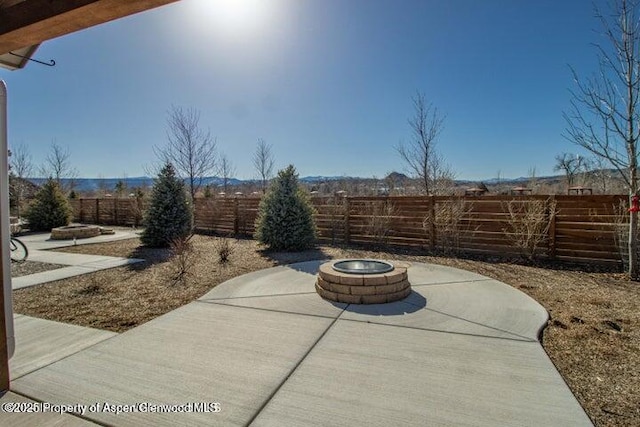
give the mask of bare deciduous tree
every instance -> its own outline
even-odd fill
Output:
[[[165,147],[153,147],[156,154],[164,164],[169,163],[173,164],[179,176],[187,179],[188,188],[192,201],[202,184],[203,180],[206,176],[215,174],[218,162],[216,148],[217,144],[209,130],[203,130],[200,126],[200,113],[196,110],[191,108],[187,109],[172,106],[167,118],[167,132],[168,142]]]
[[[261,137],[258,141],[257,147],[253,157],[253,163],[260,179],[262,192],[265,193],[269,181],[273,176],[274,160],[272,152],[272,146],[265,141]]]
[[[418,93],[412,98],[414,109],[414,115],[408,121],[412,135],[409,143],[400,143],[395,149],[406,164],[409,173],[418,178],[427,194],[433,194],[436,181],[445,175],[452,175],[450,170],[436,150],[437,139],[443,129],[444,117],[440,115],[436,107],[426,101],[424,94]]]
[[[228,185],[229,181],[233,176],[237,172],[234,166],[227,156],[223,154],[220,158],[220,177],[222,178],[224,191],[226,194],[228,191]]]
[[[25,179],[33,173],[33,164],[32,157],[25,145],[19,145],[14,150],[9,152],[10,158],[10,172],[16,179],[12,180],[11,185],[11,192],[16,204],[16,212],[18,217],[20,217],[21,205],[23,201],[26,184]]]
[[[585,160],[585,172],[586,178],[595,191],[601,194],[619,194],[625,191],[623,188],[622,182],[617,171],[611,169],[611,166],[606,159],[596,156]]]
[[[53,141],[49,152],[45,159],[44,164],[40,166],[41,176],[51,178],[57,182],[60,187],[65,193],[73,190],[75,186],[75,180],[78,176],[78,170],[72,166],[70,160],[71,154],[68,147],[63,147],[55,141]]]
[[[598,44],[599,71],[590,78],[581,80],[572,68],[572,72],[577,88],[572,94],[572,109],[564,115],[568,125],[565,136],[572,142],[586,149],[595,155],[607,160],[609,164],[619,171],[628,188],[630,198],[638,194],[638,139],[640,135],[640,111],[638,103],[640,96],[640,33],[638,17],[638,0],[613,0],[610,4],[611,11],[606,13],[596,11],[604,33],[606,45]],[[632,211],[629,223],[630,231],[628,235],[628,271],[630,278],[635,280],[639,279],[637,231],[638,214]]]
[[[564,172],[567,180],[567,185],[569,189],[574,185],[575,179],[580,173],[584,171],[585,163],[584,158],[578,155],[571,154],[567,153],[563,153],[555,157],[556,163],[554,167],[554,171],[560,171]]]
[[[98,174],[96,187],[97,189],[96,193],[97,197],[103,197],[107,196],[108,193],[109,195],[109,187],[108,187],[106,179],[103,174]]]
[[[442,156],[438,153],[435,157],[433,162],[434,178],[432,185],[432,193],[435,195],[453,195],[455,192],[455,182],[456,174],[444,160]]]

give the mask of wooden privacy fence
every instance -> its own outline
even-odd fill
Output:
[[[319,241],[334,243],[386,244],[446,250],[502,254],[513,256],[534,253],[540,257],[563,260],[605,263],[616,263],[621,261],[620,241],[625,235],[626,210],[620,210],[621,203],[627,203],[627,197],[621,195],[557,196],[497,196],[465,197],[433,196],[315,197],[311,199],[316,211],[315,218]],[[253,235],[260,198],[200,198],[195,200],[195,229],[231,235]],[[75,222],[119,225],[140,225],[146,202],[140,199],[109,198],[72,200]]]
[[[141,225],[144,212],[147,206],[146,200],[142,198],[119,198],[89,198],[71,199],[70,201],[73,213],[73,220],[77,222],[106,225],[114,225],[137,226]]]

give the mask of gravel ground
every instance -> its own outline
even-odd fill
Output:
[[[358,249],[321,246],[304,252],[286,253],[266,251],[254,241],[195,236],[192,240],[194,257],[185,261],[191,264],[190,273],[180,283],[173,279],[178,271],[177,257],[171,257],[170,251],[140,247],[139,238],[97,245],[84,245],[67,248],[67,252],[144,258],[144,263],[101,271],[13,292],[15,311],[23,314],[119,332],[129,329],[196,299],[218,284],[238,275],[276,265],[315,259],[356,256],[405,260],[441,264],[476,272],[506,283],[532,296],[550,312],[551,319],[543,335],[542,344],[563,377],[591,418],[597,426],[640,426],[640,311],[638,307],[640,284],[628,281],[623,275],[609,271],[599,271],[587,266],[577,268],[565,265],[530,266],[497,259],[459,259],[418,255],[402,251],[375,252]],[[226,240],[233,250],[227,263],[218,262],[218,255]]]
[[[56,269],[66,267],[66,265],[53,264],[40,262],[31,261],[27,260],[22,262],[11,262],[11,277],[18,277],[42,272]]]

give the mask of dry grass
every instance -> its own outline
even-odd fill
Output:
[[[421,256],[397,252],[374,252],[350,248],[319,247],[313,250],[295,253],[280,253],[266,252],[253,240],[232,240],[233,250],[227,263],[211,262],[218,259],[215,238],[195,235],[193,242],[197,255],[192,274],[184,284],[174,285],[170,277],[171,265],[168,251],[140,247],[137,239],[102,244],[71,247],[64,251],[144,258],[146,263],[102,271],[14,292],[14,305],[17,313],[120,332],[138,325],[200,297],[214,286],[240,274],[277,265],[320,258],[357,256],[400,259],[441,264],[476,272],[499,280],[523,291],[541,303],[552,315],[543,337],[543,346],[586,411],[598,426],[640,426],[640,314],[638,307],[640,284],[628,281],[620,274],[548,266],[544,268],[510,263],[496,259],[474,260]]]

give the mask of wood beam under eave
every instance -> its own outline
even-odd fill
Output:
[[[130,15],[178,1],[177,0],[25,0],[10,6],[0,7],[0,54],[28,46],[36,45],[45,41]]]

